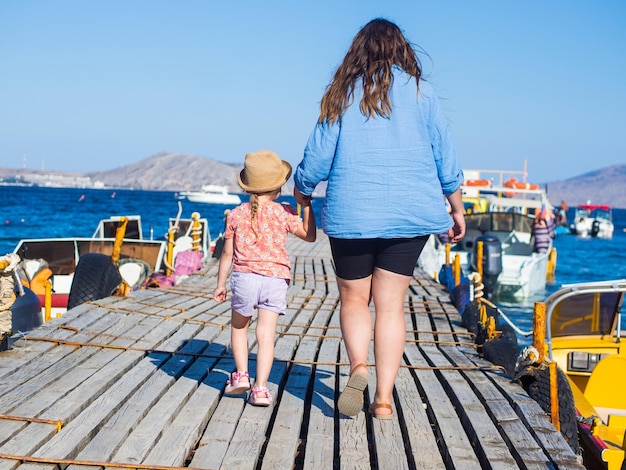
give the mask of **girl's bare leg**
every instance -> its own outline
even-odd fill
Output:
[[[267,382],[270,374],[274,358],[275,335],[277,322],[279,315],[274,312],[262,309],[258,309],[258,319],[256,331],[256,336],[258,345],[257,360],[257,365],[255,381],[255,386],[267,386]]]
[[[231,344],[237,372],[243,372],[248,370],[248,339],[247,335],[250,318],[242,315],[234,310],[232,311],[231,330]]]

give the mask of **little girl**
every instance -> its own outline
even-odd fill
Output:
[[[213,296],[216,301],[223,302],[226,298],[226,281],[232,265],[231,285],[232,299],[231,343],[237,372],[232,373],[225,389],[225,394],[241,394],[247,392],[251,386],[248,371],[248,341],[247,331],[254,309],[258,310],[256,337],[258,345],[256,379],[249,398],[251,405],[270,406],[271,396],[267,384],[274,357],[274,339],[278,316],[285,314],[287,289],[291,279],[290,262],[286,250],[287,234],[291,233],[306,241],[313,242],[316,238],[316,226],[310,198],[304,201],[302,220],[291,206],[274,202],[281,193],[281,188],[290,177],[292,169],[289,163],[282,160],[273,151],[262,150],[246,154],[244,167],[237,180],[242,189],[250,194],[250,202],[239,205],[228,214],[224,237],[225,241],[220,259],[217,286]]]

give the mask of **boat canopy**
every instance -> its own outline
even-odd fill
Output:
[[[609,211],[611,210],[611,206],[607,205],[598,205],[588,204],[584,204],[579,206],[578,205],[578,209],[585,210],[600,210]]]
[[[561,289],[546,300],[548,340],[555,337],[576,336],[602,336],[619,335],[619,317],[626,288],[626,280],[609,281],[564,285]]]

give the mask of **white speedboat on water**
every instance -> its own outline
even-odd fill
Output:
[[[214,185],[203,185],[201,191],[191,191],[181,192],[179,196],[182,199],[186,199],[192,202],[200,203],[221,204],[240,204],[241,200],[239,196],[228,192],[228,188],[226,186]]]
[[[608,239],[612,238],[614,230],[614,225],[612,219],[612,210],[610,206],[606,205],[594,205],[589,203],[578,206],[575,211],[574,220],[570,226],[570,232],[581,237],[592,237]]]
[[[494,184],[492,180],[474,178],[465,182],[462,188],[464,202],[466,206],[466,235],[462,241],[450,247],[449,259],[451,263],[458,254],[462,271],[465,275],[478,270],[477,254],[478,242],[482,242],[483,250],[482,262],[483,282],[487,295],[502,298],[524,299],[541,293],[545,290],[547,279],[554,270],[555,264],[551,242],[545,251],[537,252],[533,230],[536,210],[546,210],[551,213],[552,207],[544,190],[536,185],[511,179],[504,182]],[[432,236],[417,263],[429,274],[437,273],[446,262],[445,237]]]

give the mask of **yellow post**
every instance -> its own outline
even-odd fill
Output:
[[[461,276],[460,257],[461,256],[457,253],[455,257],[453,267],[454,283],[455,287],[459,285],[460,284]]]
[[[544,303],[540,302],[535,302],[534,306],[533,329],[533,345],[539,354],[538,363],[543,363],[547,352],[547,347],[545,342],[546,328],[546,307]]]
[[[483,243],[484,242],[480,241],[477,244],[477,259],[476,261],[477,271],[480,276],[481,280],[483,277]]]
[[[200,251],[201,247],[201,224],[199,220],[200,216],[199,212],[193,212],[191,216],[192,220],[192,227],[191,231],[192,237],[192,246],[194,251]]]
[[[486,320],[487,339],[493,339],[497,337],[497,333],[495,319],[492,315],[492,317],[487,317]],[[481,314],[481,319],[483,315],[483,308],[485,311],[484,313],[485,317],[486,317],[486,307],[482,304],[480,308]]]
[[[118,265],[120,256],[121,248],[125,234],[128,221],[127,217],[122,216],[120,220],[116,229],[115,241],[114,242],[113,251],[111,257],[115,265]]]
[[[556,248],[552,247],[549,253],[548,258],[546,272],[546,280],[549,282],[554,282],[555,278],[556,265],[557,257],[557,252]]]
[[[167,234],[168,243],[167,248],[166,263],[166,267],[165,274],[169,276],[172,272],[171,266],[173,266],[174,249],[174,245],[175,239],[174,241],[175,234],[173,229],[170,229]]]
[[[558,378],[557,363],[553,361],[549,362],[550,380],[550,391],[551,413],[551,419],[552,423],[559,432],[560,430],[559,403],[558,390]]]
[[[448,267],[450,266],[450,259],[451,247],[450,243],[446,243],[445,246],[445,266]]]
[[[45,281],[44,286],[44,321],[48,323],[51,319],[52,289],[52,283],[50,277]]]

